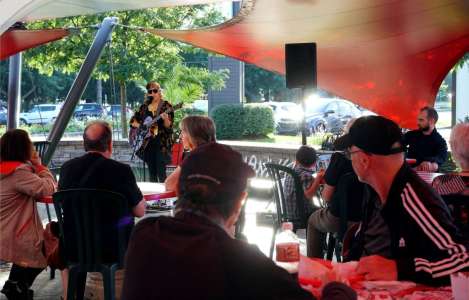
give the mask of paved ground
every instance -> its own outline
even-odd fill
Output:
[[[258,245],[261,251],[262,251],[268,255],[272,234],[272,228],[268,226],[256,225],[256,213],[270,211],[274,209],[274,206],[265,199],[253,198],[247,201],[246,212],[246,223],[244,233],[248,239],[249,242]],[[34,299],[42,300],[49,299],[59,299],[62,293],[62,289],[60,277],[60,273],[56,270],[56,277],[54,280],[50,280],[50,270],[46,268],[46,271],[43,271],[36,280],[32,288],[35,292],[35,296]],[[8,276],[10,265],[4,265],[0,267],[0,287],[2,287]],[[47,223],[47,217],[44,206],[40,205],[39,209],[42,219]],[[301,246],[303,254],[305,251],[305,244],[303,239]],[[0,293],[0,300],[7,299],[4,295]],[[51,208],[53,210],[52,205]]]

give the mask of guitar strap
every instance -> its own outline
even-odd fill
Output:
[[[158,117],[160,115],[162,106],[164,102],[164,101],[165,100],[161,99],[156,111],[156,117]]]

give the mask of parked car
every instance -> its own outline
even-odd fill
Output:
[[[208,100],[195,100],[192,104],[192,108],[195,109],[202,111],[206,113],[208,112]]]
[[[436,101],[434,105],[434,108],[440,112],[441,111],[451,111],[451,102],[449,101]]]
[[[306,106],[305,117],[306,126],[311,134],[326,132],[339,133],[350,119],[359,117],[361,114],[360,110],[352,103],[348,101],[334,98],[319,98],[309,101]]]
[[[53,123],[57,117],[59,113],[62,106],[55,104],[40,104],[38,105],[34,105],[32,109],[28,112],[20,113],[20,124],[24,125],[39,124],[44,124]]]
[[[295,103],[291,102],[267,102],[266,104],[272,108],[274,116],[275,125],[275,129],[276,133],[281,134],[296,134],[299,132],[301,124],[303,113],[301,107]]]
[[[78,104],[73,115],[73,117],[79,120],[86,120],[90,118],[105,118],[107,114],[105,108],[104,110],[103,106],[97,103],[81,103],[83,104]]]
[[[119,104],[115,105],[111,105],[106,107],[106,112],[108,117],[109,116],[113,118],[120,117],[121,113],[121,105]],[[126,112],[127,119],[129,119],[133,116],[134,112],[130,107],[127,107]]]
[[[7,123],[7,109],[5,107],[1,106],[0,107],[0,125],[6,125]]]

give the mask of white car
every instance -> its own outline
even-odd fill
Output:
[[[61,105],[51,104],[39,104],[41,105],[36,105],[28,112],[20,113],[20,124],[26,125],[37,124],[46,124],[54,122],[58,115],[61,109]]]
[[[295,103],[291,102],[264,102],[264,104],[268,105],[272,108],[274,117],[275,126],[275,130],[277,134],[296,134],[300,131],[301,123],[303,116],[303,112],[301,107]]]
[[[192,108],[195,109],[202,111],[206,113],[208,112],[208,100],[195,100],[192,104]]]

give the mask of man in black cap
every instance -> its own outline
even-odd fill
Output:
[[[253,170],[242,159],[241,155],[227,146],[215,143],[211,143],[196,148],[182,165],[179,186],[179,196],[176,206],[175,218],[168,217],[148,218],[139,222],[134,231],[128,248],[125,269],[126,271],[122,299],[268,299],[270,295],[292,299],[312,299],[312,295],[300,287],[287,272],[277,267],[256,248],[234,238],[234,227],[246,196],[247,179],[255,175]]]
[[[284,270],[278,267],[255,247],[239,240],[234,239],[234,227],[246,196],[247,179],[255,174],[252,168],[244,162],[241,155],[228,146],[216,143],[210,143],[197,147],[182,164],[179,185],[179,196],[176,207],[175,217],[161,217],[144,219],[136,226],[128,246],[122,299],[296,299],[314,299],[313,295],[301,288],[297,282]],[[326,299],[356,299],[356,294],[349,288],[339,283],[335,283],[328,290]]]
[[[464,241],[458,230],[453,224],[447,207],[438,194],[432,189],[405,163],[401,129],[392,121],[380,116],[370,116],[357,119],[350,129],[348,134],[342,137],[340,142],[349,149],[345,153],[352,162],[352,165],[359,179],[372,187],[366,200],[363,213],[363,219],[347,258],[359,260],[358,271],[367,280],[411,280],[431,284],[448,284],[450,274],[469,267],[468,242]]]

